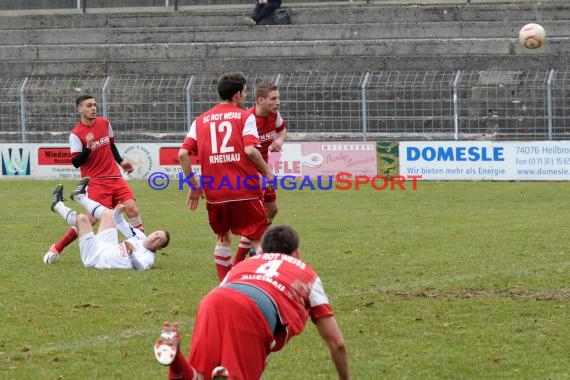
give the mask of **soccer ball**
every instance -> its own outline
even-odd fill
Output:
[[[545,40],[546,35],[544,29],[541,25],[534,23],[530,23],[524,26],[523,26],[519,33],[519,41],[525,48],[530,49],[536,49],[542,46]]]

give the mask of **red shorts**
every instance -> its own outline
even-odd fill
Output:
[[[131,199],[136,200],[134,194],[125,180],[121,177],[117,178],[91,179],[87,189],[87,194],[88,198],[100,203],[107,208],[112,209],[120,202],[124,202]]]
[[[273,339],[273,335],[265,318],[255,303],[247,296],[234,290],[225,288],[216,288],[203,298],[199,306],[194,326],[189,357],[189,364],[208,378],[215,367],[221,365],[227,368],[232,380],[242,380],[261,379]]]
[[[267,219],[263,202],[259,199],[254,200],[237,201],[220,204],[213,204],[207,203],[208,217],[211,228],[219,237],[224,236],[229,230],[235,235],[242,236],[254,241],[259,241],[267,228]]]
[[[276,202],[277,197],[275,188],[270,189],[272,190],[266,189],[265,188],[264,193],[263,195],[265,204],[266,203]]]

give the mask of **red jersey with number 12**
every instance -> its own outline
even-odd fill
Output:
[[[248,112],[230,103],[220,103],[197,118],[192,124],[182,146],[189,153],[198,157],[201,167],[201,182],[207,203],[216,204],[233,201],[259,199],[262,191],[257,170],[255,166],[245,153],[244,147],[249,145],[258,146],[259,140],[254,116]]]
[[[72,131],[69,138],[70,145],[70,149],[72,157],[82,152],[83,147],[87,146],[87,135],[93,135],[93,144],[90,153],[86,162],[80,166],[80,172],[82,177],[89,177],[93,179],[100,178],[113,178],[122,177],[118,166],[114,158],[110,145],[114,140],[113,131],[109,122],[106,118],[97,117],[91,126],[78,122]]]

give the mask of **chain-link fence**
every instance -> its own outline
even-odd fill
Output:
[[[258,74],[248,76],[249,89],[248,105],[253,101],[253,86],[263,80],[268,80],[278,85],[282,99],[281,112],[287,120],[290,138],[296,140],[465,140],[469,139],[502,140],[562,140],[570,138],[570,125],[566,125],[566,116],[570,116],[570,100],[567,95],[570,87],[568,71],[545,70],[533,72],[459,72],[407,72],[401,71],[349,73],[325,72]],[[218,102],[216,87],[217,75],[119,75],[106,77],[0,77],[0,142],[66,142],[70,131],[78,119],[75,107],[75,98],[83,94],[92,94],[98,102],[99,114],[109,118],[120,141],[141,142],[156,141],[180,143],[194,118]]]

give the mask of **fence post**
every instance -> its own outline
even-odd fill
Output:
[[[366,72],[366,73],[361,83],[361,98],[362,106],[361,104],[362,114],[362,125],[363,137],[363,141],[367,142],[367,95],[366,91],[368,82],[370,78],[370,72]]]
[[[459,137],[459,102],[458,87],[460,82],[461,76],[461,71],[457,71],[454,79],[453,86],[453,99],[454,113],[453,117],[454,123],[454,140],[458,141]]]
[[[279,88],[282,80],[282,74],[280,73],[278,73],[275,80],[274,84]]]
[[[547,83],[547,99],[548,121],[548,139],[551,140],[553,139],[553,107],[552,100],[553,102],[552,95],[552,86],[555,74],[555,70],[551,68],[549,75]]]
[[[28,77],[26,77],[21,84],[19,89],[20,99],[20,110],[21,132],[21,137],[22,143],[27,143],[27,138],[26,134],[27,130],[26,125],[26,106],[25,89],[28,82]]]
[[[186,97],[187,119],[187,131],[189,131],[193,120],[192,113],[192,97],[191,99],[192,91],[192,86],[195,79],[196,78],[193,74],[190,78],[186,87]]]
[[[103,84],[101,92],[102,106],[102,113],[105,118],[109,118],[109,114],[108,105],[107,95],[111,78],[110,76],[107,76]]]

